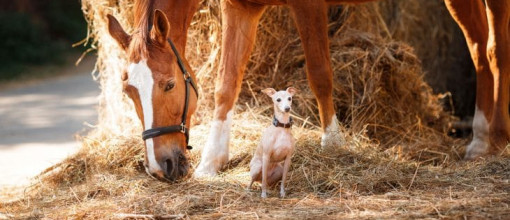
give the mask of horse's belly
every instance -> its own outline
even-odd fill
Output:
[[[287,3],[287,0],[248,0],[246,1],[251,2],[264,5],[283,5]]]

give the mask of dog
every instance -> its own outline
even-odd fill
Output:
[[[255,181],[262,181],[262,191],[261,198],[267,198],[267,186],[273,186],[281,179],[280,197],[285,197],[285,191],[284,186],[287,174],[291,161],[291,157],[294,150],[295,140],[291,133],[292,121],[290,114],[292,99],[297,90],[292,86],[284,90],[278,92],[272,88],[268,88],[261,91],[271,97],[274,103],[274,115],[272,124],[265,129],[260,142],[250,163],[250,169],[251,181],[248,187],[249,190]]]

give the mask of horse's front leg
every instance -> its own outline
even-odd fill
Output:
[[[233,114],[233,108],[239,94],[245,69],[255,42],[257,25],[265,7],[257,4],[253,4],[246,1],[236,0],[224,0],[221,2],[222,10],[222,51],[218,75],[216,80],[214,117],[206,144],[202,152],[201,161],[195,172],[195,177],[214,176],[228,160],[229,150],[229,137]]]
[[[486,17],[485,7],[482,1],[446,0],[444,1],[450,13],[461,29],[464,34],[477,75],[476,76],[477,83],[476,88],[476,105],[473,123],[473,138],[471,142],[467,147],[465,157],[467,159],[474,159],[487,153],[490,147],[489,134],[489,121],[491,121],[494,102],[493,97],[493,90],[494,86],[492,73],[490,67],[489,61],[486,55],[486,51],[488,38],[488,23]]]
[[[307,76],[312,90],[317,99],[320,117],[323,133],[321,144],[322,147],[336,147],[344,144],[344,136],[340,132],[332,98],[333,86],[333,71],[332,71],[328,37],[327,32],[327,3],[323,0],[312,1],[306,0],[295,0],[288,2],[293,14],[294,19],[301,38],[305,53],[307,68]]]

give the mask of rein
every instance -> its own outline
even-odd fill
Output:
[[[192,146],[189,146],[189,130],[186,126],[186,121],[189,104],[189,97],[190,93],[189,90],[190,84],[194,91],[198,99],[198,92],[197,87],[191,76],[185,67],[179,54],[175,46],[172,41],[168,38],[168,42],[170,45],[174,54],[175,54],[179,67],[183,75],[185,83],[185,103],[181,123],[180,125],[175,125],[163,127],[152,128],[145,130],[142,134],[142,138],[145,142],[146,139],[153,138],[166,134],[179,132],[185,135],[186,141],[186,145],[188,150],[192,150]]]

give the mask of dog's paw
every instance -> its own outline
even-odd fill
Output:
[[[285,191],[280,191],[280,197],[283,198],[286,196],[286,195]]]
[[[267,194],[264,190],[261,194],[262,199],[263,198],[267,198]]]

